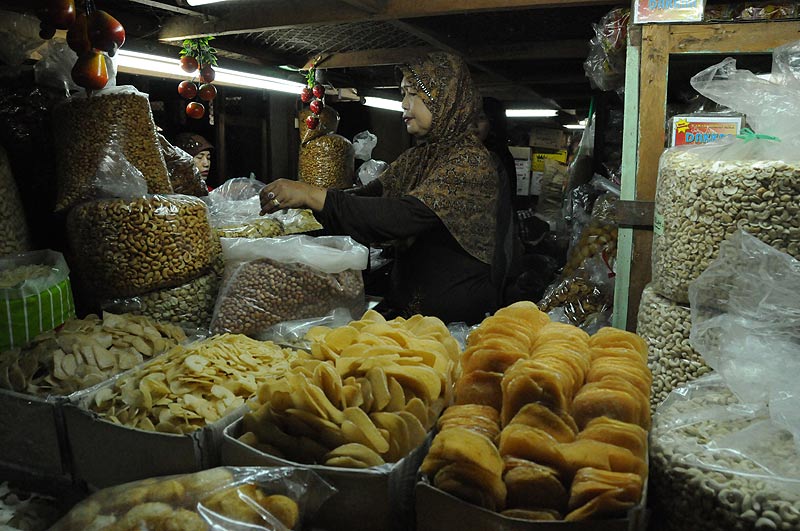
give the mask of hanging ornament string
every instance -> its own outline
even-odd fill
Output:
[[[306,73],[306,87],[303,88],[300,94],[300,98],[303,103],[308,103],[311,114],[306,119],[306,126],[312,130],[318,128],[320,121],[320,115],[325,106],[324,101],[325,91],[324,86],[316,82],[317,64],[317,59],[311,65]]]
[[[198,101],[191,101],[198,97],[210,106],[217,94],[217,90],[213,83],[216,73],[213,67],[217,65],[217,51],[209,43],[215,37],[206,37],[195,39],[187,39],[183,41],[183,45],[180,55],[181,69],[192,75],[199,70],[199,78],[196,83],[194,75],[191,80],[182,81],[178,86],[178,93],[189,101],[186,108],[186,113],[190,118],[201,119],[206,113],[205,105]]]

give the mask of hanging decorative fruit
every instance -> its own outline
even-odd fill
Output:
[[[185,72],[193,74],[197,72],[199,77],[184,81],[179,84],[178,91],[180,95],[187,99],[198,97],[202,100],[210,103],[217,96],[217,89],[212,83],[216,77],[216,73],[213,67],[217,65],[216,51],[209,43],[214,37],[204,37],[206,38],[184,40],[180,56],[181,67]],[[186,114],[190,117],[196,119],[202,118],[205,114],[205,106],[199,102],[190,102],[186,108]],[[198,89],[197,83],[201,83]]]
[[[320,114],[324,107],[324,101],[325,91],[324,86],[316,82],[316,61],[314,61],[306,73],[306,87],[303,88],[300,94],[300,98],[303,103],[309,103],[309,108],[312,114],[306,118],[305,122],[308,129],[316,129],[320,122]]]
[[[103,89],[109,81],[109,65],[106,54],[112,57],[125,41],[125,29],[111,14],[95,9],[94,0],[40,0],[37,12],[40,22],[40,38],[51,39],[58,29],[67,31],[66,39],[69,47],[78,54],[78,58],[71,71],[71,76],[74,82],[88,91]]]
[[[178,93],[184,98],[188,100],[194,99],[198,92],[198,90],[194,82],[186,80],[183,81],[178,84]]]
[[[194,119],[198,119],[202,118],[205,114],[205,106],[201,103],[192,101],[188,104],[186,108],[186,113],[189,117]]]

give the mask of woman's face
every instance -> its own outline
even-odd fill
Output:
[[[490,131],[490,123],[486,114],[482,111],[479,115],[476,122],[476,132],[480,140],[483,142],[487,139]]]
[[[401,92],[403,96],[402,104],[403,114],[403,119],[408,133],[416,137],[424,137],[429,133],[432,123],[432,114],[418,93],[416,86],[405,75],[401,82]]]
[[[197,168],[200,172],[203,178],[207,178],[208,176],[211,164],[211,155],[210,151],[206,150],[201,152],[194,156],[194,163]]]

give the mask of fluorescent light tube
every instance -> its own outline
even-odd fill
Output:
[[[507,109],[506,112],[506,116],[510,118],[537,117],[553,117],[557,116],[558,112],[557,110],[547,109]]]
[[[564,127],[568,129],[575,130],[581,130],[585,129],[585,125],[577,124],[568,124],[564,126]]]
[[[181,69],[179,59],[135,52],[122,49],[117,52],[115,59],[119,71],[128,73],[150,75],[154,74],[179,79],[185,79],[190,76]],[[262,89],[294,94],[299,94],[305,84],[276,78],[218,67],[214,67],[216,74],[214,83],[221,86],[231,86]]]
[[[374,97],[364,97],[364,105],[376,108],[394,111],[401,112],[403,111],[402,107],[402,103],[399,101],[389,99]]]

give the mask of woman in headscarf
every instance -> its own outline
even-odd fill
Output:
[[[307,207],[313,209],[328,233],[348,235],[365,244],[400,239],[391,278],[391,288],[382,305],[394,311],[386,313],[406,316],[418,313],[437,316],[446,322],[462,321],[476,323],[498,307],[506,265],[502,250],[495,246],[497,235],[505,232],[497,227],[498,177],[489,154],[471,127],[480,109],[480,99],[464,62],[452,54],[432,53],[419,60],[402,66],[403,119],[408,132],[417,138],[418,144],[404,152],[385,172],[358,195],[320,188],[290,180],[278,180],[266,186],[261,193],[262,214],[284,208]]]

